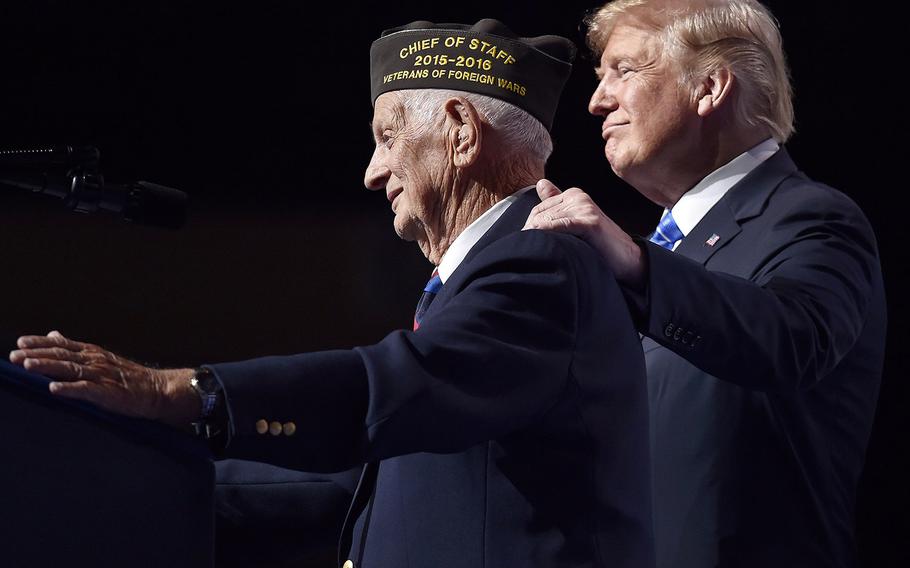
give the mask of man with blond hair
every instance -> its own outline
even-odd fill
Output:
[[[599,60],[599,83],[590,100],[589,112],[601,118],[605,154],[614,172],[665,211],[651,239],[636,239],[624,233],[577,187],[562,193],[546,179],[537,184],[544,202],[531,213],[526,227],[563,230],[581,235],[598,249],[618,277],[643,339],[649,393],[655,540],[659,568],[856,566],[853,505],[880,386],[887,312],[874,233],[859,208],[843,194],[808,178],[798,170],[782,145],[793,134],[793,111],[787,67],[777,23],[766,7],[752,0],[678,1],[621,0],[607,4],[589,18],[588,41]]]

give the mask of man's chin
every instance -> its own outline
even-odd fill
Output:
[[[399,238],[405,241],[412,242],[416,240],[415,232],[412,227],[403,224],[399,224],[396,219],[396,221],[394,224],[394,229],[396,233]]]
[[[615,149],[605,148],[605,156],[610,167],[614,174],[623,179],[630,174],[631,167],[633,164],[629,161],[628,156],[624,156]]]
[[[617,176],[622,177],[621,173],[623,169],[621,165],[609,151],[605,149],[605,156],[611,169]]]

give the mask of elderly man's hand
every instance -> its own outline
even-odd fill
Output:
[[[536,189],[542,202],[532,209],[524,228],[559,231],[578,235],[595,248],[604,257],[619,282],[638,286],[644,279],[644,261],[642,251],[632,238],[602,212],[587,193],[578,188],[571,188],[562,193],[550,180],[542,179],[537,184]]]
[[[117,413],[160,421],[176,427],[186,427],[199,416],[201,409],[200,399],[188,382],[194,372],[190,369],[161,370],[149,368],[116,355],[95,345],[71,340],[53,330],[46,336],[22,336],[17,341],[18,349],[10,353],[10,361],[30,371],[42,374],[54,380],[50,385],[50,392],[56,395],[87,401],[100,407]]]

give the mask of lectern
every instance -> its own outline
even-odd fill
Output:
[[[111,415],[86,404],[72,402],[49,394],[47,379],[0,360],[0,566],[30,568],[55,567],[211,567],[214,536],[213,507],[213,466],[206,446],[187,434],[158,424]]]

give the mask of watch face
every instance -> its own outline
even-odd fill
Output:
[[[198,370],[197,369],[195,377],[201,391],[207,394],[213,395],[221,391],[222,389],[220,384],[213,373],[209,370],[205,368],[202,368]]]

